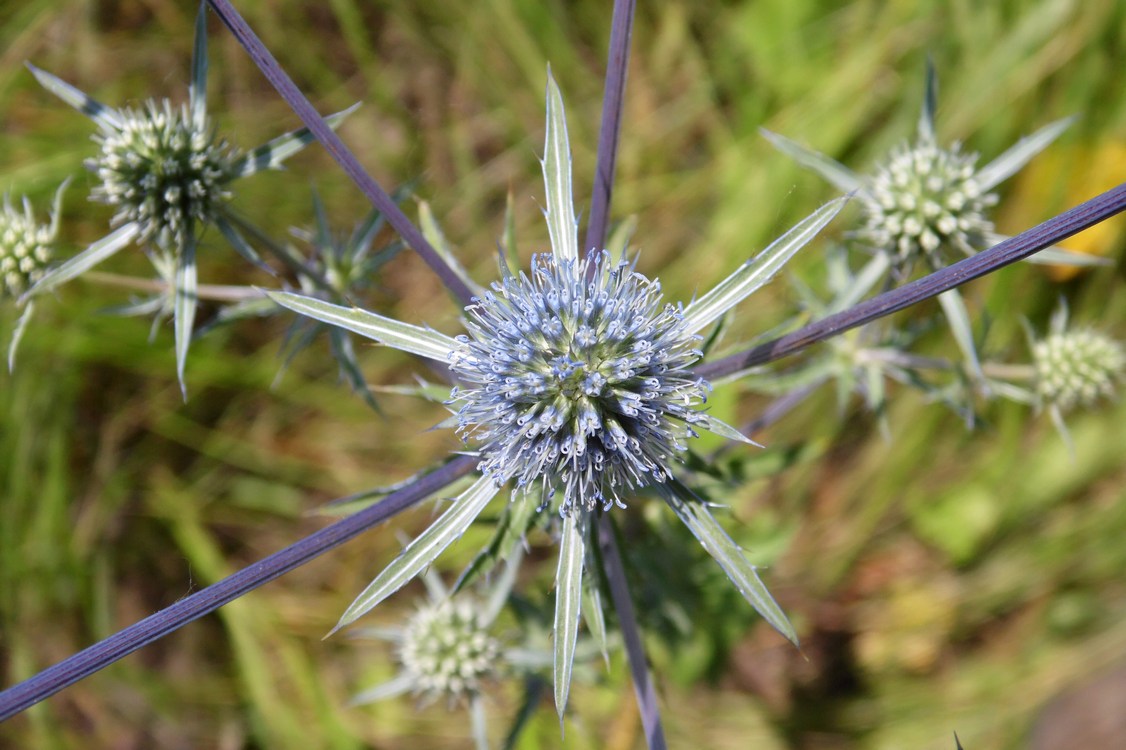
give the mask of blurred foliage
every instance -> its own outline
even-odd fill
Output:
[[[991,406],[977,431],[913,394],[892,391],[888,440],[859,408],[839,415],[828,391],[818,393],[761,438],[767,450],[742,449],[699,483],[730,510],[727,527],[768,568],[767,581],[804,636],[801,654],[758,621],[678,527],[622,524],[673,747],[950,748],[955,729],[966,749],[1022,747],[1040,708],[1056,693],[1125,658],[1126,403],[1070,418],[1074,456],[1044,420],[1011,403]],[[0,375],[0,672],[8,685],[323,525],[312,513],[327,499],[400,480],[458,445],[448,431],[426,431],[445,416],[441,406],[387,393],[376,416],[340,383],[329,357],[297,357],[287,377],[272,388],[285,321],[248,321],[201,339],[187,364],[192,398],[184,405],[175,382],[170,328],[149,343],[147,323],[99,315],[123,294],[78,281],[39,305],[14,375]],[[942,82],[939,130],[989,157],[1048,121],[1077,112],[1081,121],[1003,189],[997,228],[1013,234],[1121,180],[1126,98],[1120,94],[1126,5],[1073,0],[696,2],[673,0],[638,9],[613,216],[637,216],[641,268],[680,300],[709,285],[831,194],[757,135],[760,125],[788,135],[862,172],[915,127],[924,57],[933,54]],[[494,0],[478,3],[247,0],[236,5],[323,112],[365,102],[340,132],[387,189],[413,181],[475,279],[492,279],[509,190],[515,197],[515,231],[524,254],[546,245],[538,170],[545,61],[567,94],[578,196],[589,195],[609,26],[607,3]],[[380,650],[338,637],[321,641],[350,600],[400,548],[393,532],[421,530],[431,515],[421,509],[289,575],[67,690],[0,728],[0,744],[16,747],[464,747],[468,729],[437,705],[415,713],[407,700],[350,709],[350,694],[391,674]],[[44,206],[65,175],[81,175],[64,208],[63,242],[75,250],[104,233],[108,210],[79,204],[91,128],[34,84],[25,59],[115,104],[183,94],[196,4],[187,0],[29,0],[0,6],[0,164],[4,188]],[[1060,295],[1069,298],[1073,319],[1126,335],[1120,219],[1076,238],[1073,246],[1116,259],[1114,268],[1062,277],[1028,265],[1006,269],[968,288],[967,303],[987,333],[985,350],[1025,354],[1020,315],[1042,330]],[[288,172],[247,180],[234,205],[276,232],[309,222],[308,184],[315,183],[335,224],[351,227],[368,208],[326,155],[314,147],[294,159]],[[211,107],[225,135],[243,147],[298,123],[220,24],[211,24]],[[618,654],[595,684],[575,689],[567,747],[643,747],[625,664]],[[451,331],[453,307],[423,263],[404,252],[380,271],[380,311]],[[794,300],[787,284],[774,284],[735,318],[724,347],[781,323]],[[364,346],[356,353],[370,383],[401,384],[426,373],[404,356]],[[534,538],[524,589],[546,591],[553,555],[547,539]],[[537,712],[517,747],[561,746],[553,711]],[[256,279],[228,253],[205,263],[210,283]],[[488,532],[473,530],[442,559],[447,571],[465,567]],[[724,397],[714,407],[728,422],[752,418],[767,401]],[[490,715],[515,715],[518,693],[505,687],[490,696]],[[395,597],[371,618],[390,623],[411,610],[410,596]],[[820,253],[811,247],[792,272],[817,279]],[[941,327],[921,340],[922,352],[950,349]],[[125,252],[110,268],[140,271],[145,260]],[[682,590],[653,591],[680,573]],[[16,317],[0,309],[5,337]]]

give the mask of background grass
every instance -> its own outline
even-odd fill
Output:
[[[793,651],[740,604],[716,569],[673,527],[630,539],[638,561],[684,564],[694,585],[656,598],[640,565],[636,581],[672,744],[679,747],[950,748],[955,729],[967,749],[1025,747],[1045,702],[1123,658],[1125,652],[1126,408],[1119,402],[1073,418],[1074,457],[1044,420],[1012,405],[992,405],[974,433],[948,412],[902,391],[892,400],[890,441],[858,410],[836,417],[832,393],[819,394],[764,437],[769,449],[747,456],[746,481],[724,489],[736,538],[770,567],[767,580],[803,634],[804,655]],[[397,480],[458,445],[451,433],[425,431],[442,418],[442,408],[387,394],[376,417],[340,384],[326,356],[304,355],[275,386],[282,320],[246,323],[199,341],[188,360],[189,403],[175,385],[170,326],[150,340],[148,323],[99,315],[123,294],[78,281],[40,305],[14,376],[0,375],[0,668],[8,685],[323,525],[312,512],[326,499]],[[637,218],[642,271],[660,276],[670,297],[685,299],[711,284],[832,193],[757,136],[761,125],[809,144],[861,171],[914,130],[925,55],[934,55],[940,75],[939,134],[992,157],[1025,133],[1074,112],[1080,122],[1002,190],[998,228],[1014,233],[1120,181],[1126,172],[1126,99],[1120,95],[1126,10],[1119,4],[1066,1],[836,3],[819,0],[708,3],[642,4],[637,16],[613,216]],[[546,247],[536,157],[542,146],[544,68],[549,61],[567,100],[579,196],[589,195],[610,17],[605,2],[239,2],[250,23],[324,112],[365,102],[341,132],[373,174],[390,188],[412,180],[477,279],[491,279],[507,193],[513,193],[522,256]],[[0,744],[15,747],[465,747],[468,717],[438,705],[415,713],[409,700],[349,709],[347,696],[391,674],[379,645],[322,637],[351,599],[399,548],[393,531],[417,532],[431,516],[421,509],[256,592],[53,698],[0,728]],[[115,106],[186,91],[194,2],[29,0],[0,8],[0,161],[5,189],[30,195],[43,212],[63,176],[81,175],[66,200],[64,240],[75,249],[104,234],[109,212],[84,202],[90,125],[35,85],[25,58]],[[968,289],[970,308],[992,322],[985,348],[998,356],[1025,357],[1020,315],[1041,329],[1061,294],[1072,302],[1073,318],[1124,335],[1120,222],[1071,243],[1116,258],[1114,268],[1067,278],[1030,265],[1006,269]],[[315,183],[340,226],[351,226],[366,210],[359,194],[314,147],[285,172],[240,184],[236,206],[276,234],[309,221],[308,186]],[[210,104],[225,136],[248,147],[298,124],[224,29],[212,23]],[[617,658],[574,691],[567,747],[642,748],[625,665]],[[385,313],[455,331],[457,310],[422,263],[406,252],[386,268],[374,304]],[[781,323],[793,293],[777,282],[743,307],[728,340],[732,344]],[[361,361],[372,383],[403,383],[422,371],[405,356],[362,346]],[[202,281],[255,280],[214,237],[201,256]],[[548,693],[519,746],[561,746]],[[536,544],[526,577],[530,597],[547,598],[553,550]],[[500,685],[488,704],[497,738],[518,704],[515,688]],[[729,390],[717,406],[731,419],[752,416],[767,402]],[[372,617],[395,622],[414,606],[400,594]],[[473,533],[442,560],[451,572],[472,555]],[[820,252],[811,247],[793,272],[817,278]],[[938,329],[921,343],[927,351],[951,350]],[[115,270],[144,272],[143,260],[124,253]],[[0,331],[15,321],[11,308],[0,309]]]

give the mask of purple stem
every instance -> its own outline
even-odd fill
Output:
[[[902,286],[860,303],[849,309],[810,324],[799,330],[741,353],[736,354],[698,366],[694,372],[707,380],[728,375],[793,354],[815,343],[895,312],[990,273],[1004,266],[1026,258],[1126,209],[1126,182],[1034,227],[1002,242],[989,249]]]
[[[589,222],[587,229],[585,251],[603,248],[605,243],[618,145],[635,5],[634,0],[617,0],[614,5],[602,115]]]
[[[597,158],[589,222],[586,237],[586,251],[604,248],[620,130],[635,5],[634,0],[616,0],[614,6]],[[617,542],[607,515],[602,515],[600,521],[600,540],[604,568],[628,655],[634,689],[649,750],[663,750],[667,748],[655,692],[648,671],[647,662]]]
[[[608,582],[629,662],[634,689],[640,710],[642,724],[649,750],[664,750],[667,746],[661,723],[656,694],[648,672],[647,662],[633,605],[610,515],[600,513],[599,526],[599,539],[603,568]]]
[[[368,173],[349,149],[325,122],[228,0],[207,0],[214,11],[233,34],[273,86],[330,154],[410,247],[417,252],[452,294],[464,305],[469,304],[473,294],[465,283],[443,259],[390,197]]]
[[[40,672],[34,676],[0,693],[0,722],[7,719],[148,644],[240,597],[266,583],[310,561],[417,503],[475,468],[477,457],[460,456],[414,483],[391,494],[379,502],[331,525],[193,594]]]

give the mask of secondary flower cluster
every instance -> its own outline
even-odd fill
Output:
[[[979,155],[962,152],[960,144],[955,143],[947,150],[924,135],[914,146],[902,145],[892,151],[886,163],[880,166],[871,180],[867,199],[863,200],[866,221],[861,236],[874,247],[893,249],[897,264],[904,265],[919,257],[928,257],[933,267],[944,265],[943,259],[934,256],[942,248],[951,246],[968,255],[983,247],[987,235],[993,228],[985,209],[997,203],[997,194],[983,191],[978,181],[975,166]]]
[[[432,699],[444,696],[452,703],[479,692],[482,680],[494,673],[501,650],[499,641],[491,635],[479,607],[465,598],[447,598],[423,605],[405,626],[399,648],[399,655],[405,674],[409,675],[414,691]]]
[[[214,221],[219,204],[231,197],[227,187],[234,175],[233,164],[237,154],[226,142],[217,138],[206,116],[194,117],[185,104],[177,108],[168,99],[159,101],[149,100],[142,109],[122,109],[117,111],[119,127],[94,136],[100,147],[100,155],[86,163],[102,182],[92,192],[92,198],[118,209],[112,220],[114,227],[134,221],[139,229],[137,240],[142,242],[154,241],[163,248],[173,250],[185,247],[187,233],[195,223],[206,224]]]
[[[58,230],[57,208],[50,224],[40,224],[36,221],[30,202],[24,197],[21,211],[13,207],[10,196],[5,196],[0,215],[0,297],[18,298],[43,275],[54,254],[54,244]]]
[[[1101,398],[1113,395],[1126,367],[1126,354],[1119,343],[1098,332],[1091,330],[1054,331],[1033,344],[1033,361],[1036,373],[1035,384],[1036,395],[1042,402],[1066,411],[1078,406],[1091,406]]]

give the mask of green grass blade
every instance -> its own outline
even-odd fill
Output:
[[[373,703],[400,696],[411,691],[415,687],[413,677],[407,674],[400,674],[387,681],[359,693],[349,701],[350,705],[355,706]]]
[[[458,260],[451,246],[431,210],[428,201],[419,201],[419,224],[424,236],[453,271],[476,296],[483,296],[485,290],[471,278],[466,270]]]
[[[315,136],[305,127],[282,135],[251,151],[236,160],[232,166],[232,174],[234,178],[245,177],[262,171],[280,168],[283,162],[316,140]],[[324,118],[326,123],[334,129],[340,125],[344,119],[358,109],[361,104],[357,103],[346,109]]]
[[[197,293],[198,275],[195,257],[196,251],[196,241],[193,232],[189,229],[185,242],[178,255],[175,276],[174,303],[174,326],[177,376],[185,402],[187,398],[184,376],[186,360],[191,341],[198,300]]]
[[[546,204],[544,211],[548,226],[552,251],[558,261],[577,260],[579,256],[578,247],[578,227],[573,205],[572,178],[572,165],[563,100],[549,67],[547,76],[546,105],[547,120],[544,157],[541,162],[545,182]]]
[[[114,255],[132,241],[139,232],[139,227],[131,222],[124,225],[105,237],[91,244],[88,248],[47,273],[25,293],[24,298],[31,297],[53,289],[78,276]]]
[[[563,524],[556,580],[556,602],[554,618],[554,684],[556,708],[561,723],[565,711],[570,685],[574,655],[577,642],[581,606],[586,527],[588,514],[582,511],[566,513]]]
[[[918,132],[921,139],[934,143],[936,140],[935,115],[937,108],[937,96],[938,88],[937,75],[933,61],[929,55],[926,60],[924,101],[918,124]]]
[[[376,341],[403,351],[443,362],[447,361],[450,353],[458,345],[454,339],[432,330],[392,319],[358,308],[349,308],[302,295],[287,292],[267,291],[267,296],[281,306],[328,324],[349,330]]]
[[[74,108],[91,119],[104,131],[115,131],[121,128],[122,122],[118,113],[113,109],[102,104],[75,87],[67,83],[55,76],[38,68],[30,63],[25,63],[29,69],[43,87]]]
[[[773,278],[798,250],[806,244],[839,213],[847,201],[847,196],[829,202],[792,228],[757,256],[745,263],[730,276],[704,295],[687,306],[684,314],[687,329],[693,332],[701,330]]]
[[[463,493],[454,500],[446,512],[405,548],[403,552],[374,579],[346,610],[332,632],[336,631],[361,617],[408,582],[429,565],[451,544],[459,538],[500,489],[492,477],[481,477]]]
[[[851,193],[855,191],[864,192],[866,188],[863,178],[840,163],[820,153],[807,148],[790,139],[761,127],[759,132],[780,151],[789,156],[803,166],[816,172],[840,190]]]
[[[1042,128],[1031,135],[1022,138],[1015,144],[979,171],[976,176],[979,188],[984,192],[996,186],[1021,169],[1028,161],[1058,138],[1075,120],[1074,116],[1056,121]]]
[[[207,55],[207,4],[205,0],[200,5],[196,20],[191,68],[191,82],[189,86],[189,103],[192,120],[198,131],[203,132],[206,128],[206,105],[208,64]]]
[[[19,344],[29,323],[34,311],[34,301],[28,301],[14,328],[8,350],[7,357],[8,368],[10,373],[14,371],[16,355],[18,350]]]
[[[781,634],[796,645],[800,643],[793,627],[758,576],[756,568],[746,557],[743,551],[732,539],[708,511],[704,502],[677,479],[658,486],[667,502],[708,552],[717,562],[747,601]]]

